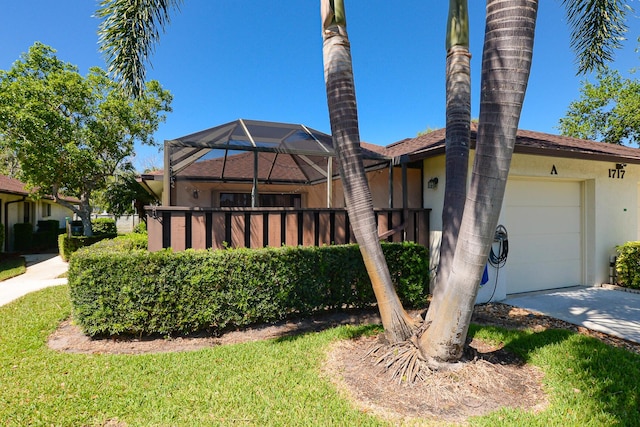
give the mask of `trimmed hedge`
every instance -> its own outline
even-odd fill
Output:
[[[91,221],[93,234],[96,235],[117,235],[117,231],[116,220],[111,218],[96,218]]]
[[[60,234],[58,237],[58,248],[61,258],[65,261],[70,261],[71,255],[81,248],[92,245],[100,241],[116,237],[116,234],[104,235],[95,235],[90,237],[84,236],[69,236],[66,234]]]
[[[92,250],[101,250],[124,251],[138,250],[139,249],[146,250],[148,247],[148,236],[145,234],[141,234],[132,232],[115,237],[116,238],[102,240],[92,245]]]
[[[70,260],[68,278],[75,320],[89,336],[127,334],[138,335],[188,333],[205,329],[221,330],[263,322],[280,320],[293,314],[304,315],[323,310],[350,307],[368,307],[376,301],[357,245],[252,249],[164,251],[150,252],[139,250],[123,251],[97,245],[90,250],[80,249]],[[411,243],[394,244],[384,243],[383,248],[398,294],[406,307],[421,307],[425,305],[428,289],[428,260],[426,247]]]
[[[20,252],[27,251],[32,248],[33,238],[33,225],[30,223],[17,223],[13,225],[14,229],[14,250]]]
[[[640,289],[640,241],[633,241],[617,247],[618,254],[616,262],[617,279],[619,285],[635,289]]]
[[[43,220],[37,222],[37,230],[33,235],[32,245],[31,250],[42,250],[55,249],[58,243],[58,235],[62,234],[65,232],[64,228],[60,229],[60,224],[58,220]]]

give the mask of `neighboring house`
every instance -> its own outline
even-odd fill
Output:
[[[640,149],[521,130],[518,134],[499,224],[508,232],[508,253],[505,265],[498,269],[489,267],[489,281],[480,290],[479,301],[502,300],[509,294],[580,285],[591,285],[610,282],[610,258],[615,255],[617,245],[640,238]],[[232,136],[240,120],[165,143],[165,168],[175,172],[169,178],[161,170],[141,177],[142,183],[164,201],[163,206],[172,215],[183,207],[189,220],[203,210],[227,206],[239,209],[233,219],[210,222],[207,229],[215,233],[216,224],[232,223],[252,206],[279,207],[283,210],[302,208],[339,208],[344,206],[337,167],[325,157],[302,153],[303,161],[274,152],[257,151],[228,151],[223,145],[235,140],[234,150],[252,150],[248,143],[241,144]],[[384,147],[362,144],[375,208],[430,210],[428,245],[430,249],[432,269],[437,266],[442,224],[441,215],[445,189],[444,128],[415,138],[406,139]],[[174,238],[165,241],[165,246],[175,246],[175,227],[158,217],[157,228],[166,234],[171,228]],[[178,223],[181,245],[192,227],[182,220]],[[295,174],[310,168],[319,174],[313,178]],[[476,133],[473,124],[470,172],[472,167]],[[317,140],[331,138],[315,133]],[[212,140],[222,141],[222,145],[209,144]],[[267,244],[272,242],[266,238],[257,243]],[[279,125],[263,122],[249,122],[263,125]]]
[[[0,175],[0,208],[1,222],[5,232],[5,240],[2,245],[1,249],[8,253],[13,250],[14,244],[13,225],[19,223],[31,223],[36,231],[38,222],[44,220],[58,220],[61,229],[65,227],[65,218],[72,217],[73,213],[68,209],[56,203],[50,198],[43,198],[39,200],[35,200],[29,197],[29,193],[25,188],[25,184],[16,179]]]

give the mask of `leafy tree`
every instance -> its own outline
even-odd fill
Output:
[[[4,142],[4,138],[0,135],[0,175],[4,175],[12,178],[16,178],[19,174],[20,168],[19,163],[16,156],[14,152],[7,148],[7,144]]]
[[[110,180],[100,198],[101,204],[106,211],[118,217],[124,215],[137,213],[142,221],[146,222],[146,213],[143,206],[159,202],[136,181],[136,174],[132,171],[125,171],[117,174]]]
[[[640,142],[640,83],[637,79],[623,78],[617,71],[605,68],[598,72],[595,83],[584,80],[582,84],[580,99],[570,103],[566,116],[559,121],[560,132],[564,135],[580,138],[619,144],[634,142]]]
[[[52,195],[56,202],[70,209],[82,219],[86,236],[92,234],[91,224],[92,196],[107,187],[108,179],[118,171],[133,169],[129,160],[134,153],[134,142],[155,145],[152,135],[170,110],[171,95],[156,81],[150,81],[141,96],[135,99],[126,96],[117,84],[107,77],[106,72],[95,66],[86,77],[81,76],[76,67],[57,58],[52,48],[37,42],[7,71],[0,71],[0,132],[5,148],[14,153],[20,165],[19,178],[25,182],[34,196]],[[60,196],[77,198],[77,204],[71,203]]]

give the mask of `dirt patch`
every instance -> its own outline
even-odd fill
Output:
[[[256,341],[300,334],[308,332],[318,331],[342,325],[353,324],[375,324],[381,322],[376,311],[358,311],[347,313],[331,313],[307,319],[292,320],[266,325],[261,325],[240,330],[230,331],[218,336],[204,332],[186,336],[168,337],[159,336],[138,338],[129,336],[123,336],[103,338],[91,338],[83,334],[82,330],[70,320],[63,321],[58,328],[48,337],[48,346],[53,350],[70,353],[99,354],[137,354],[191,351],[214,346]]]
[[[525,364],[512,354],[498,346],[493,346],[478,340],[471,341],[466,355],[471,359],[453,371],[432,373],[426,381],[412,385],[400,385],[390,380],[370,358],[365,357],[376,337],[362,337],[357,339],[337,342],[329,350],[322,372],[362,411],[371,412],[397,423],[412,423],[416,418],[433,420],[436,426],[441,422],[461,423],[469,416],[485,414],[504,407],[517,407],[532,411],[542,410],[548,403],[541,387],[542,372]],[[361,311],[349,313],[333,313],[306,319],[289,321],[228,332],[220,336],[205,334],[168,338],[159,337],[143,338],[123,337],[92,339],[84,335],[78,327],[67,319],[48,339],[48,346],[57,351],[74,353],[135,354],[197,350],[202,348],[281,337],[321,330],[345,324],[366,324],[381,323],[376,311]],[[509,328],[530,328],[538,332],[550,328],[571,330],[600,340],[610,345],[640,354],[640,345],[622,339],[574,325],[560,320],[503,304],[493,303],[475,307],[472,322]]]
[[[451,422],[462,422],[469,416],[483,415],[505,407],[516,407],[534,411],[546,408],[547,401],[541,386],[542,373],[538,369],[524,364],[505,352],[498,347],[494,348],[474,339],[469,346],[482,357],[463,363],[453,371],[433,372],[423,381],[412,385],[390,380],[389,376],[365,353],[376,341],[376,337],[364,337],[356,340],[337,342],[328,354],[324,370],[328,377],[362,410],[399,423],[409,423],[417,418]]]

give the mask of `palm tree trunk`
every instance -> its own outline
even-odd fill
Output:
[[[415,326],[414,321],[403,308],[393,286],[388,268],[379,240],[371,195],[362,160],[353,74],[349,40],[347,36],[343,0],[322,0],[321,5],[323,28],[323,55],[327,98],[333,142],[337,155],[341,179],[343,183],[347,212],[375,293],[386,337],[392,343],[403,341],[410,337]]]
[[[488,0],[481,84],[480,118],[473,171],[451,272],[443,297],[428,309],[437,311],[427,316],[432,322],[425,325],[417,339],[418,346],[422,356],[427,359],[447,362],[457,360],[461,357],[481,277],[490,249],[501,208],[517,130],[530,71],[538,4],[538,0]]]
[[[445,139],[446,159],[446,170],[444,200],[442,215],[442,234],[439,263],[436,277],[437,283],[432,291],[435,299],[440,291],[444,291],[453,259],[466,198],[470,141],[471,91],[468,18],[467,0],[450,0],[447,34],[446,83],[446,135]]]

